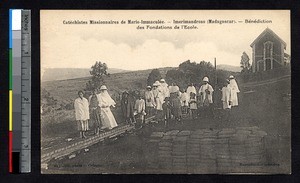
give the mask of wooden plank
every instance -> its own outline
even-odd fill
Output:
[[[66,147],[55,150],[42,156],[41,157],[41,164],[45,164],[51,160],[51,159],[56,158],[56,159],[61,157],[65,156],[74,152],[90,146],[95,144],[99,142],[104,140],[105,138],[114,137],[121,134],[126,132],[127,131],[134,129],[134,126],[129,125],[125,125],[125,126],[118,127],[113,129],[110,131],[106,132],[103,134],[86,139],[80,142],[77,142]]]

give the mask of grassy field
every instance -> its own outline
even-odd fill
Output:
[[[141,71],[134,71],[130,72],[120,73],[111,74],[110,77],[105,77],[105,83],[107,86],[110,94],[114,96],[119,93],[125,90],[138,89],[146,89],[147,79],[149,74],[152,70],[143,70]],[[87,82],[91,78],[87,77],[85,78],[71,79],[67,80],[49,81],[42,82],[41,87],[49,91],[52,96],[60,102],[69,101],[74,101],[77,96],[77,92],[84,89]],[[173,68],[160,68],[161,75],[164,77],[167,71]]]
[[[225,122],[221,119],[199,119],[195,120],[187,119],[184,120],[184,125],[173,125],[171,129],[186,129],[191,130],[203,128],[211,128],[218,129],[236,127],[257,126],[268,133],[266,141],[267,159],[269,163],[279,163],[279,167],[271,167],[268,169],[269,173],[275,172],[288,173],[290,169],[291,125],[290,97],[291,89],[290,77],[279,80],[273,80],[246,84],[240,83],[239,107],[233,110],[230,122]],[[91,147],[88,153],[79,153],[77,158],[57,160],[50,162],[49,169],[44,173],[145,173],[149,172],[145,163],[146,156],[144,151],[145,147],[145,142],[152,131],[163,131],[162,126],[158,125],[147,130],[141,134],[131,135],[121,138],[116,141],[105,144],[98,144]],[[78,136],[76,129],[74,114],[74,110],[56,110],[46,115],[42,115],[41,128],[42,126],[42,149],[66,138]],[[42,83],[42,88],[47,89],[54,98],[61,102],[73,102],[77,95],[77,90],[83,89],[88,78],[81,78],[83,79],[47,82]],[[146,80],[150,70],[148,71],[114,74],[106,80],[110,93],[117,93],[125,89],[134,88],[144,88],[146,84]],[[118,123],[122,123],[120,115],[120,108],[116,107],[113,111]],[[66,166],[68,165],[81,165],[79,166]]]

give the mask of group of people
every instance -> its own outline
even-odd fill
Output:
[[[138,122],[137,126],[138,125],[140,125],[144,122],[146,113],[145,101],[140,93],[137,94],[137,98],[136,100],[132,93],[127,92],[129,91],[125,91],[122,93],[121,106],[121,110],[124,121],[130,124],[135,124]]]
[[[75,117],[77,122],[77,126],[80,133],[80,138],[86,138],[86,133],[89,129],[89,121],[92,121],[94,125],[94,130],[95,134],[99,134],[101,129],[111,129],[118,126],[118,125],[109,107],[115,107],[116,103],[110,96],[107,91],[107,87],[103,84],[100,88],[100,93],[98,93],[98,89],[94,89],[91,95],[86,99],[84,95],[83,91],[78,91],[78,97],[74,103],[75,113]]]
[[[152,86],[147,86],[145,93],[138,93],[137,97],[127,91],[122,92],[121,106],[121,110],[124,121],[131,124],[136,124],[141,127],[142,127],[145,122],[145,116],[155,116],[153,122],[157,123],[161,121],[165,121],[165,126],[168,126],[171,119],[174,119],[178,122],[182,123],[182,114],[189,115],[194,119],[198,117],[199,115],[205,117],[212,117],[212,113],[213,95],[214,89],[209,83],[209,77],[204,77],[198,92],[193,83],[189,83],[186,89],[180,89],[174,82],[169,86],[164,79],[154,82]],[[93,121],[95,132],[98,135],[101,129],[111,129],[118,126],[116,121],[109,107],[115,107],[116,103],[110,96],[107,91],[107,87],[103,84],[100,88],[100,94],[96,88],[87,99],[83,97],[83,92],[79,90],[78,95],[79,96],[74,103],[76,119],[78,123],[78,129],[80,132],[80,136],[84,138],[86,137],[86,131],[89,130],[89,121]],[[230,111],[231,107],[238,106],[238,97],[237,95],[240,91],[236,81],[233,76],[230,76],[223,85],[221,99],[224,111]]]
[[[196,87],[190,82],[186,89],[181,89],[173,82],[169,87],[163,78],[159,81],[155,81],[152,86],[147,86],[147,90],[144,97],[145,98],[146,112],[148,114],[156,114],[156,121],[160,121],[164,120],[166,125],[168,124],[167,121],[172,118],[179,122],[180,122],[183,114],[189,114],[194,119],[200,115],[206,117],[212,116],[213,93],[214,91],[213,87],[209,83],[209,77],[204,77],[202,81],[203,82],[198,91],[197,92]],[[222,99],[223,107],[226,111],[230,110],[232,106],[238,106],[238,99],[237,95],[240,91],[236,82],[233,76],[230,76],[226,81],[222,89]]]

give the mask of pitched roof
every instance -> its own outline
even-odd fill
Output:
[[[284,45],[284,50],[286,47],[286,43],[276,34],[269,28],[266,28],[256,39],[252,42],[250,46],[253,47],[253,45],[257,42],[268,33],[269,33],[277,39]]]

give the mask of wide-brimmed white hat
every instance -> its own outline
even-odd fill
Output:
[[[100,88],[100,90],[107,90],[107,87],[104,85],[103,84]]]
[[[165,79],[161,79],[160,82],[165,82]]]
[[[160,82],[158,81],[154,81],[156,82],[152,85],[155,86],[159,86],[160,84]]]
[[[208,82],[209,82],[209,81],[208,77],[204,77],[203,80],[203,81]]]
[[[231,75],[230,74],[229,79],[234,79],[234,77],[235,76]]]

